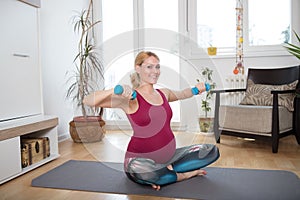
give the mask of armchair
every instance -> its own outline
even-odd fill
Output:
[[[249,69],[248,74],[246,88],[244,89],[235,89],[215,90],[211,92],[216,93],[215,104],[215,110],[214,131],[216,142],[220,143],[221,135],[227,135],[246,138],[261,139],[270,140],[272,143],[272,153],[278,153],[279,138],[294,134],[299,145],[300,143],[300,98],[294,97],[295,91],[296,88],[300,88],[300,66],[293,66],[293,67],[265,69]],[[239,105],[222,105],[220,95],[229,92],[245,92],[245,97]]]

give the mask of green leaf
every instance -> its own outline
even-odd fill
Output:
[[[288,43],[284,43],[287,45],[285,46],[284,46],[287,50],[289,53],[293,55],[299,59],[300,59],[300,47],[294,44]],[[293,31],[298,41],[299,42],[300,42],[300,38],[298,34],[294,31]]]

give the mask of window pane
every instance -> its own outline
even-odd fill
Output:
[[[205,48],[211,45],[219,48],[226,47],[234,47],[236,42],[236,9],[235,11],[236,5],[236,0],[197,0],[197,38],[198,46]]]
[[[144,28],[151,28],[169,30],[173,32],[178,33],[178,1],[170,0],[144,0]],[[171,39],[170,47],[166,47],[163,43],[167,41],[163,41],[159,38],[156,38],[153,40],[153,36],[150,31],[145,33],[145,41],[146,47],[150,46],[151,47],[153,46],[157,48],[161,49],[161,47],[168,48],[161,51],[156,51],[157,55],[160,57],[162,74],[159,81],[157,88],[162,87],[166,87],[174,89],[178,89],[179,84],[179,57],[172,53],[178,49],[177,42],[178,38],[174,37],[174,43]],[[173,112],[172,122],[176,122],[180,121],[180,104],[177,100],[177,102],[170,102]],[[162,46],[154,46],[150,41],[160,41]],[[178,74],[171,77],[166,75],[171,72]],[[170,32],[162,30],[161,34],[167,34]],[[172,82],[172,86],[168,83]]]
[[[105,88],[112,88],[117,84],[122,84],[131,85],[130,80],[130,74],[133,72],[134,68],[134,56],[133,52],[132,52],[117,58],[114,62],[110,63],[105,72]],[[105,116],[107,120],[127,120],[127,118],[123,111],[120,109],[114,109],[106,108],[105,111]]]
[[[175,0],[144,0],[144,6],[145,28],[158,28],[171,30],[177,32],[178,32],[178,2]]]
[[[133,29],[133,1],[131,0],[102,0],[102,13],[103,37],[103,41],[105,41],[115,36],[128,31],[132,31]]]
[[[113,44],[121,38],[131,36],[128,32],[134,30],[133,17],[133,0],[102,0],[102,14],[103,36],[103,40],[104,44],[106,43]],[[126,84],[130,84],[129,78],[130,72],[132,72],[134,68],[134,57],[133,52],[129,52],[134,49],[134,44],[130,44],[126,47],[130,51],[123,56],[124,51],[119,53],[122,55],[116,55],[119,49],[115,49],[119,46],[109,45],[109,49],[103,49],[107,54],[111,54],[115,57],[111,60],[105,60],[106,68],[104,76],[105,76],[105,88],[112,88],[117,84],[126,82]],[[126,116],[121,110],[115,109],[105,109],[105,116],[106,120],[127,120]],[[125,45],[125,41],[124,43],[120,45]],[[105,44],[103,48],[106,48]]]
[[[291,13],[291,0],[250,0],[248,1],[249,11],[248,9],[249,15],[249,46],[260,45],[278,45],[290,40],[290,35]]]

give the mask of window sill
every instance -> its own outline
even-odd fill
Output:
[[[254,50],[244,51],[244,58],[248,58],[267,57],[274,57],[289,56],[293,56],[287,52],[288,51],[284,49],[282,50],[267,50],[261,49],[263,50]],[[190,58],[191,60],[200,59],[213,59],[211,60],[218,59],[231,59],[236,58],[236,53],[234,52],[218,52],[216,55],[210,56],[206,53],[202,52],[196,53],[191,53]]]

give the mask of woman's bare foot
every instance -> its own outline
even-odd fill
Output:
[[[202,176],[207,174],[207,171],[202,169],[198,169],[198,170],[191,171],[189,172],[181,173],[177,173],[177,181],[181,181],[189,179],[195,176]],[[155,184],[151,185],[153,189],[156,189],[154,190],[158,191],[162,188],[158,185],[153,185]],[[166,167],[170,170],[173,170],[173,167],[170,165]]]
[[[152,185],[152,188],[156,190],[157,191],[161,190],[160,189],[160,186],[158,185]]]
[[[192,171],[183,173],[177,173],[177,181],[181,181],[189,179],[195,176],[200,176],[205,175],[208,173],[204,170],[200,169]]]
[[[182,173],[177,173],[177,181],[180,181],[185,180],[191,178],[195,176],[200,176],[208,174],[206,173],[208,172],[202,169],[198,169],[193,171]],[[173,170],[173,169],[172,165],[168,165],[167,167],[169,170]]]

